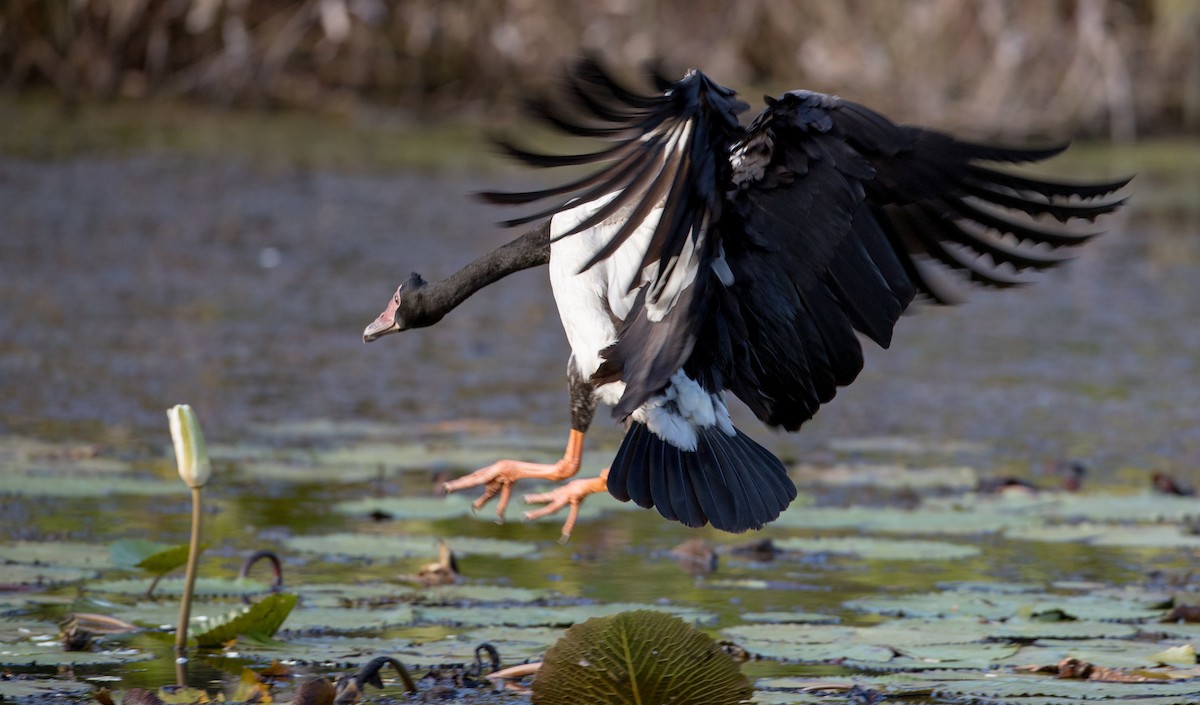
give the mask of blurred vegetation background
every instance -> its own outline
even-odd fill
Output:
[[[693,65],[757,103],[757,95],[801,87],[833,93],[871,105],[898,119],[993,136],[1082,135],[1120,139],[1200,131],[1200,3],[1189,0],[842,0],[835,2],[761,0],[277,0],[0,0],[0,88],[9,95],[48,90],[66,105],[118,99],[175,98],[221,105],[349,110],[365,104],[392,106],[422,118],[485,117],[517,106],[516,95],[554,79],[569,59],[586,50],[599,55],[618,71],[634,71],[660,57],[669,76]]]

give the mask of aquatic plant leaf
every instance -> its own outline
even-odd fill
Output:
[[[1124,638],[1133,636],[1138,631],[1136,626],[1128,624],[1105,622],[1071,621],[1048,622],[1036,621],[1011,620],[1003,624],[996,625],[992,634],[993,638],[1027,640],[1042,638],[1088,639],[1097,638]]]
[[[455,625],[473,627],[504,625],[516,627],[567,627],[591,618],[610,616],[620,612],[638,610],[668,613],[694,624],[713,624],[717,619],[715,614],[692,608],[667,605],[648,605],[624,603],[609,603],[590,605],[530,606],[505,607],[491,606],[439,607],[416,607],[417,623]]]
[[[532,701],[535,705],[613,705],[632,702],[658,703],[669,702],[679,705],[732,705],[748,701],[752,693],[752,687],[733,662],[710,638],[676,617],[656,612],[638,610],[590,620],[574,626],[548,651],[533,686]]]
[[[315,553],[378,559],[423,558],[436,558],[438,554],[437,542],[430,536],[410,536],[349,533],[334,533],[323,535],[289,537],[284,544],[291,550]],[[486,538],[460,537],[443,538],[456,555],[485,555],[510,558],[528,555],[536,551],[537,547],[531,543]]]
[[[745,613],[741,615],[742,620],[749,622],[772,623],[824,624],[837,624],[841,619],[835,616],[814,613],[773,611],[771,612],[755,612]]]
[[[396,583],[375,581],[362,583],[327,583],[303,585],[293,589],[300,595],[303,605],[317,607],[374,607],[411,601],[418,589],[413,587]]]
[[[411,599],[415,604],[432,606],[437,605],[456,605],[468,602],[473,603],[530,603],[552,599],[561,595],[551,590],[536,590],[503,586],[474,584],[437,586],[414,592]]]
[[[250,578],[237,579],[202,577],[196,579],[194,597],[225,597],[250,596],[270,592],[270,585]],[[151,579],[123,579],[119,580],[90,582],[86,586],[89,591],[138,595],[144,595],[150,584]],[[170,578],[161,580],[155,588],[155,596],[180,596],[183,591],[183,578]]]
[[[111,476],[95,477],[76,475],[37,475],[14,473],[0,473],[0,495],[35,496],[69,498],[90,498],[117,495],[145,495],[149,496],[178,495],[181,489],[178,481],[169,482],[156,479]]]
[[[302,633],[307,634],[376,632],[383,630],[412,623],[414,619],[412,607],[400,606],[382,609],[315,607],[302,605],[291,612],[284,631],[290,634]]]
[[[802,465],[792,471],[793,477],[809,483],[837,486],[865,486],[892,490],[909,489],[919,489],[924,490],[944,488],[964,490],[974,488],[978,483],[980,477],[974,469],[966,466],[914,467],[906,465],[857,463],[828,466],[810,466]]]
[[[96,571],[87,569],[67,566],[49,565],[7,564],[0,571],[0,585],[17,586],[59,585],[88,579],[96,575]]]
[[[111,567],[112,563],[101,545],[80,542],[60,541],[16,541],[12,543],[0,545],[0,563],[8,562],[81,568],[97,570]]]
[[[90,651],[64,651],[60,639],[55,638],[36,641],[21,641],[10,643],[0,643],[0,665],[11,666],[70,666],[122,664],[152,659],[154,655],[142,650],[130,648],[119,648]]]
[[[788,537],[775,540],[776,547],[784,551],[801,551],[807,553],[827,553],[852,555],[871,560],[952,560],[973,557],[980,553],[980,548],[971,545],[919,540],[893,540],[864,537]]]
[[[240,637],[249,637],[259,639],[270,639],[285,621],[295,605],[298,596],[288,593],[276,593],[267,596],[250,606],[232,613],[213,624],[205,631],[195,634],[193,639],[202,647],[216,647]]]
[[[135,566],[153,575],[163,575],[185,565],[188,559],[189,547],[186,543],[178,546],[170,547],[150,555],[138,562]],[[207,548],[207,544],[201,543],[199,547],[198,553],[202,553]]]
[[[464,495],[451,494],[444,497],[370,497],[352,501],[341,502],[333,505],[334,510],[340,513],[361,516],[376,514],[382,514],[394,519],[411,519],[434,520],[458,518],[472,513],[472,499]]]
[[[879,454],[917,456],[932,455],[951,456],[961,454],[981,454],[989,451],[989,447],[983,444],[962,440],[943,440],[923,439],[901,436],[865,436],[861,437],[831,438],[828,443],[831,449],[841,453],[864,454]]]
[[[381,655],[396,655],[409,645],[407,641],[363,636],[333,636],[305,637],[290,637],[285,643],[242,641],[237,644],[237,656],[263,662],[278,660],[344,669],[358,667]]]
[[[1190,644],[1169,647],[1149,657],[1159,663],[1170,665],[1195,665],[1197,662],[1197,655],[1195,647]]]
[[[77,698],[85,695],[95,687],[91,684],[83,682],[34,676],[28,677],[17,675],[13,675],[0,679],[0,701],[13,700],[20,698],[36,698],[38,702],[49,702],[65,698]]]
[[[1048,666],[1057,664],[1067,658],[1073,658],[1099,666],[1117,669],[1132,669],[1153,667],[1159,663],[1154,657],[1167,646],[1178,643],[1150,642],[1126,639],[1038,639],[1031,644],[1022,646],[1012,657],[1004,660],[1000,664],[1022,667],[1031,665]]]

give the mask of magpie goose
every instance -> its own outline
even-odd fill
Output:
[[[498,514],[502,519],[515,481],[525,478],[566,480],[580,469],[583,438],[601,401],[627,429],[615,459],[599,477],[566,483],[553,491],[524,498],[547,505],[526,514],[534,518],[570,506],[562,537],[569,536],[584,496],[604,490],[694,528],[708,524],[731,533],[760,528],[777,517],[797,495],[783,462],[732,425],[725,400],[730,391],[766,425],[795,431],[857,376],[863,363],[860,335],[886,348],[899,317],[916,297],[953,304],[963,281],[999,289],[1028,282],[1027,272],[1058,266],[1095,233],[1068,229],[1060,224],[1112,213],[1123,201],[1109,197],[1128,182],[1070,183],[1029,177],[998,165],[1037,161],[1060,153],[1067,145],[1033,148],[978,144],[922,127],[898,125],[861,104],[800,89],[766,100],[766,108],[744,127],[736,116],[750,107],[696,69],[675,81],[653,73],[654,89],[630,89],[593,60],[583,60],[569,73],[561,99],[530,101],[536,114],[567,135],[607,140],[596,151],[552,156],[500,141],[508,155],[536,167],[598,165],[585,175],[544,191],[483,193],[490,202],[510,205],[547,204],[505,225],[537,224],[532,230],[441,282],[428,283],[415,273],[398,288],[387,308],[364,332],[364,339],[434,323],[478,289],[520,269],[548,263],[553,291],[572,353],[568,366],[572,426],[563,459],[550,465],[503,460],[443,486],[448,492],[484,485],[477,509],[499,493]]]

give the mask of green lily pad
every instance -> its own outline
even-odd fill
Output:
[[[129,648],[117,648],[93,651],[64,651],[61,643],[55,634],[55,638],[38,641],[22,641],[6,643],[0,643],[0,665],[11,666],[82,666],[123,664],[152,659],[153,654],[137,649]]]
[[[815,467],[802,465],[791,472],[798,479],[818,484],[838,486],[864,486],[894,490],[909,488],[916,489],[950,488],[963,490],[973,488],[978,484],[979,476],[974,469],[966,466],[944,467],[913,467],[898,465],[853,464]]]
[[[307,633],[377,633],[382,630],[410,624],[415,620],[412,608],[407,606],[397,606],[380,609],[321,607],[312,607],[302,606],[293,610],[287,619],[286,627],[283,631],[290,634]]]
[[[314,553],[361,557],[381,560],[424,557],[437,558],[437,543],[429,536],[406,536],[347,533],[335,533],[323,535],[289,537],[284,544],[291,550]],[[485,555],[508,558],[524,556],[536,552],[536,546],[532,543],[483,538],[461,537],[450,537],[443,539],[457,555]]]
[[[329,583],[302,585],[295,589],[305,606],[323,607],[378,606],[413,601],[413,595],[418,592],[418,588],[406,585],[384,582],[368,582],[366,583]]]
[[[117,495],[142,495],[151,496],[174,495],[184,496],[188,490],[178,481],[171,482],[157,479],[103,476],[95,477],[76,475],[42,475],[11,473],[0,473],[0,495],[35,496],[70,498],[90,498]]]
[[[1072,639],[1121,638],[1131,637],[1139,631],[1135,625],[1109,622],[1068,621],[1052,622],[1012,620],[1002,625],[996,625],[992,635],[994,638],[1027,640],[1043,638]]]
[[[469,515],[473,512],[472,506],[473,499],[463,494],[452,494],[444,497],[371,497],[358,500],[337,503],[333,507],[336,512],[358,516],[364,516],[376,513],[385,514],[394,519],[410,519],[433,520],[451,519]]]
[[[540,705],[615,705],[633,702],[659,703],[668,701],[680,705],[733,705],[746,702],[753,689],[733,661],[710,638],[678,618],[654,612],[635,611],[589,620],[573,627],[548,651],[533,687],[533,703]]]
[[[0,680],[0,701],[7,700],[15,700],[19,698],[36,698],[40,701],[48,701],[66,698],[80,698],[86,695],[95,687],[88,683],[59,679],[39,677],[24,677],[19,675],[6,677]]]
[[[332,668],[357,668],[378,656],[394,656],[410,644],[405,640],[360,636],[323,636],[317,637],[291,637],[285,643],[271,642],[239,641],[233,655],[262,662],[269,662],[278,660],[322,666]]]
[[[213,622],[206,630],[192,635],[196,642],[203,647],[216,647],[243,636],[261,640],[270,639],[286,620],[295,605],[297,598],[296,594],[279,593],[266,596],[250,606],[231,613]]]
[[[416,591],[413,596],[413,602],[422,605],[432,606],[437,605],[454,605],[466,603],[529,603],[548,600],[560,596],[556,592],[549,590],[535,590],[505,586],[469,584],[465,585],[456,585],[438,586]]]
[[[196,579],[193,594],[196,598],[250,596],[270,592],[271,588],[268,584],[249,578],[237,579],[201,577]],[[144,595],[152,580],[148,578],[91,582],[86,586],[89,591],[126,594],[131,595]],[[178,597],[183,595],[184,578],[172,578],[159,581],[154,591],[154,595]]]
[[[624,611],[641,610],[665,612],[679,617],[692,624],[711,624],[716,622],[716,615],[692,608],[662,605],[648,605],[617,603],[588,605],[532,606],[498,607],[491,606],[447,607],[419,607],[415,609],[418,623],[479,627],[499,625],[518,627],[566,627],[594,617],[610,616]]]
[[[775,545],[778,549],[786,551],[801,551],[807,553],[827,553],[852,555],[871,560],[953,560],[974,557],[981,551],[975,546],[942,542],[915,540],[891,540],[866,537],[829,537],[811,538],[789,537],[776,540]]]
[[[73,567],[96,570],[111,567],[112,563],[105,552],[103,546],[81,542],[57,541],[18,541],[8,544],[0,545],[0,564],[5,562]]]
[[[19,586],[51,586],[80,581],[96,576],[96,571],[82,568],[53,565],[0,564],[0,585]]]
[[[826,624],[836,624],[841,620],[836,616],[813,613],[773,611],[775,612],[754,612],[742,614],[741,619],[747,622],[770,623]]]

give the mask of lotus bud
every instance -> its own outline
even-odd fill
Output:
[[[192,408],[185,403],[173,407],[167,411],[170,429],[176,455],[178,472],[185,483],[192,489],[199,489],[207,483],[211,474],[211,466],[206,446],[199,422]]]

